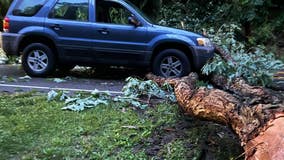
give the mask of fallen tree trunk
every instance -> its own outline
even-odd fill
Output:
[[[196,82],[199,76],[195,73],[191,73],[189,76],[181,78],[167,79],[148,74],[147,78],[155,81],[159,84],[168,83],[174,86],[174,91],[179,104],[185,113],[198,118],[216,122],[219,123],[230,126],[240,139],[245,152],[246,159],[251,160],[282,160],[284,156],[284,120],[283,97],[280,97],[271,93],[263,87],[255,87],[248,85],[243,79],[236,79],[230,83],[222,76],[215,77],[211,78],[214,83],[222,89],[210,89],[203,87],[196,87]]]

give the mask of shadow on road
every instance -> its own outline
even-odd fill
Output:
[[[67,76],[71,76],[81,78],[93,78],[97,79],[116,80],[123,80],[128,77],[138,77],[144,80],[145,74],[150,71],[146,69],[129,68],[119,67],[101,67],[97,68],[83,67],[76,67],[76,68],[71,71],[70,71],[67,73],[63,73],[59,71],[56,72],[54,76],[58,77],[59,76],[63,76],[63,77]]]
[[[75,67],[73,70],[69,71],[65,71],[65,72],[57,70],[53,75],[46,77],[49,78],[59,78],[68,77],[66,76],[72,77],[88,79],[92,79],[111,80],[123,80],[128,77],[132,76],[133,77],[138,77],[144,79],[146,73],[147,75],[148,70],[144,69],[116,67],[101,67],[97,68],[85,67]],[[0,65],[0,76],[19,77],[25,76],[26,74],[22,68],[21,65]]]
[[[139,70],[135,69],[121,68],[111,67],[113,68],[95,69],[91,68],[77,67],[69,72],[61,72],[57,71],[51,76],[45,78],[41,78],[33,77],[32,78],[28,77],[20,65],[0,65],[0,93],[5,92],[9,93],[30,91],[34,89],[46,92],[50,88],[57,88],[73,90],[96,90],[106,91],[119,92],[125,84],[125,78],[130,76],[139,77],[144,77],[146,71]]]

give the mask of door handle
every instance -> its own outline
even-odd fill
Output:
[[[109,31],[105,28],[101,29],[99,29],[98,32],[104,35],[108,35],[109,33]]]
[[[57,31],[62,29],[62,26],[58,24],[53,24],[55,25],[52,25],[49,27]]]

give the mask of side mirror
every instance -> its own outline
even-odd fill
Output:
[[[140,23],[134,15],[130,15],[132,16],[128,17],[128,23],[135,26],[136,27],[142,26],[141,25],[141,21]]]

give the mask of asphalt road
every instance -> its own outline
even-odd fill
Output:
[[[81,68],[76,68],[68,73],[63,74],[61,73],[55,73],[52,77],[44,78],[34,78],[25,77],[26,75],[22,69],[20,65],[0,65],[0,92],[8,92],[6,93],[21,92],[32,91],[34,90],[42,92],[47,92],[53,89],[56,90],[79,91],[85,91],[90,92],[94,90],[107,91],[114,94],[120,94],[122,88],[125,84],[125,78],[130,77],[128,76],[142,77],[142,79],[146,72],[142,72],[138,70],[122,69],[117,68],[101,70],[97,71],[92,70],[88,70]],[[280,90],[284,90],[284,70],[277,73],[274,78],[273,88]]]
[[[102,71],[105,73],[100,73],[94,74],[93,72],[80,69],[76,69],[76,68],[69,73],[64,74],[60,73],[56,73],[52,77],[44,78],[33,78],[25,77],[26,75],[22,69],[20,65],[0,65],[0,92],[6,92],[10,93],[17,92],[22,92],[35,90],[44,92],[48,92],[52,89],[66,90],[75,91],[92,91],[96,89],[102,91],[109,91],[115,94],[120,92],[125,83],[124,79],[125,79],[128,74],[120,73],[123,71],[113,69],[109,71]],[[112,72],[109,74],[106,72]]]

